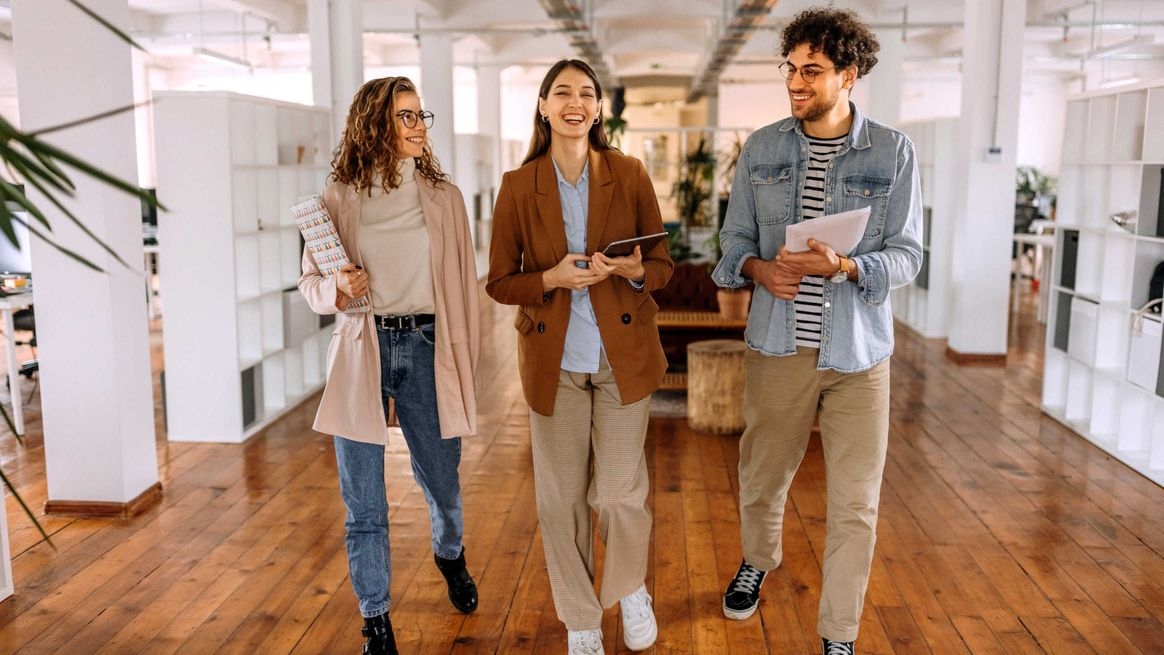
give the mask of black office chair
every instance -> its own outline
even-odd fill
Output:
[[[15,340],[15,345],[29,345],[33,350],[34,358],[21,364],[19,368],[19,374],[29,378],[39,370],[39,363],[35,357],[37,344],[34,307],[16,311],[12,316],[15,330],[31,332],[31,337],[26,341]]]

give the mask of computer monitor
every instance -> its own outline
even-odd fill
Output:
[[[19,247],[14,246],[5,234],[0,234],[0,274],[13,275],[31,275],[31,260],[30,255],[29,232],[25,224],[30,218],[23,206],[9,199],[5,205],[17,220],[11,220],[12,228],[16,236]],[[15,186],[23,192],[23,186],[17,183]]]
[[[142,223],[153,227],[157,227],[157,221],[158,217],[156,203],[156,189],[152,188],[140,188],[144,192],[153,200],[152,204],[143,198],[141,201]]]

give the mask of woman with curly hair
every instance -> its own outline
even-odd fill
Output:
[[[473,248],[462,194],[441,169],[426,139],[434,114],[423,110],[415,85],[405,77],[387,77],[366,82],[355,94],[322,198],[351,261],[333,276],[323,277],[310,252],[305,252],[299,288],[314,312],[337,315],[328,355],[327,380],[313,428],[334,437],[340,489],[347,511],[345,540],[351,580],[365,624],[364,655],[395,655],[397,651],[388,612],[391,577],[384,457],[391,398],[410,452],[414,475],[429,505],[434,561],[447,582],[449,598],[456,609],[468,614],[477,608],[477,590],[465,564],[461,494],[458,473],[461,451],[460,437],[476,433],[475,370],[479,347],[479,316]],[[371,311],[344,313],[351,301],[367,296]]]

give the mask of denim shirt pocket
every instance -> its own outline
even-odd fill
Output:
[[[761,225],[771,225],[787,223],[791,219],[795,165],[756,164],[751,168],[750,179],[755,201],[757,223]]]
[[[843,210],[853,210],[868,206],[872,208],[862,240],[880,238],[885,226],[890,193],[893,180],[889,178],[867,175],[853,175],[843,178]]]

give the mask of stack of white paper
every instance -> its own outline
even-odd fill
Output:
[[[789,252],[801,252],[809,250],[808,239],[814,239],[829,246],[839,255],[850,255],[859,243],[864,233],[871,210],[870,206],[811,219],[788,226],[786,230],[786,245]]]
[[[327,276],[333,275],[336,271],[350,261],[333,223],[319,195],[315,195],[294,205],[291,209],[292,215],[305,241],[305,246],[311,253],[322,275]],[[353,300],[344,311],[348,313],[370,312],[370,305],[366,295]]]

